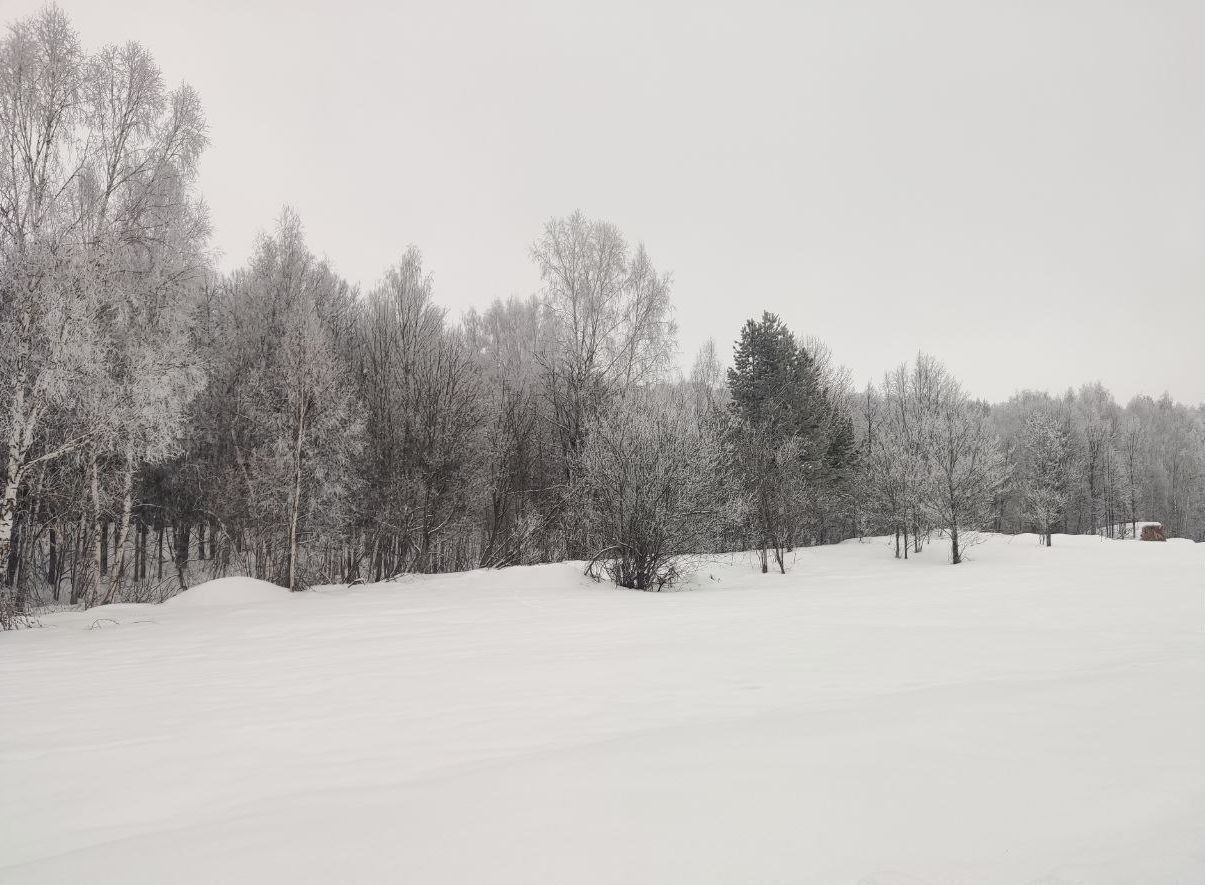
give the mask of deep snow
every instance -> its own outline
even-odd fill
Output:
[[[909,562],[894,561],[883,541],[800,551],[789,576],[759,575],[748,558],[703,563],[689,592],[646,594],[593,585],[568,564],[409,579],[392,584],[291,594],[243,580],[204,585],[163,606],[121,605],[44,617],[45,628],[0,636],[0,882],[253,883],[437,882],[847,883],[851,885],[1201,883],[1205,874],[1205,545],[1120,542],[1058,536],[1049,550],[1024,536],[992,539],[952,568],[939,544]]]

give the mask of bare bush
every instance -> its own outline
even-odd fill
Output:
[[[710,549],[724,519],[718,504],[717,480],[721,467],[721,451],[717,440],[702,429],[689,405],[667,390],[637,390],[603,415],[593,430],[581,456],[571,502],[580,509],[588,538],[596,550],[587,567],[588,572],[605,574],[619,586],[643,590],[660,590],[680,577],[680,557]]]

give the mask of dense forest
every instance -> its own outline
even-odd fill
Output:
[[[622,586],[658,590],[677,579],[685,554],[751,549],[761,570],[787,570],[793,548],[871,535],[894,538],[885,556],[909,557],[937,538],[954,564],[981,531],[1131,535],[1140,520],[1161,521],[1169,535],[1205,540],[1205,408],[1145,396],[1120,406],[1099,383],[1058,394],[1025,391],[998,405],[976,400],[936,358],[923,354],[861,390],[825,346],[767,312],[735,330],[732,352],[708,344],[683,373],[676,343],[670,278],[644,248],[607,223],[574,213],[534,231],[530,256],[542,282],[540,291],[452,318],[439,306],[420,253],[409,249],[365,291],[316,256],[295,213],[284,209],[245,266],[227,275],[217,271],[196,172],[208,138],[201,103],[189,86],[168,87],[150,54],[136,42],[87,51],[61,11],[51,8],[10,25],[0,47],[0,441],[4,488],[0,516],[0,622],[11,627],[42,606],[159,600],[214,574],[250,574],[296,589],[320,583],[382,580],[401,574],[572,560]]]

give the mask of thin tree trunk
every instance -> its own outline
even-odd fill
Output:
[[[0,503],[0,574],[7,571],[17,510],[17,497],[25,466],[25,456],[32,441],[32,431],[25,403],[27,375],[28,339],[21,333],[28,330],[31,315],[26,311],[21,314],[22,328],[17,331],[17,340],[23,342],[16,360],[17,370],[12,382],[13,395],[9,415],[9,437],[7,441],[3,499]],[[7,607],[15,604],[5,590],[0,590],[0,622],[5,621]]]
[[[49,549],[47,575],[47,581],[50,586],[53,600],[57,602],[61,599],[58,583],[58,569],[57,565],[58,541],[56,529],[52,523],[49,529]]]
[[[190,558],[191,526],[188,522],[180,521],[173,526],[173,534],[174,538],[173,547],[174,559],[178,567],[186,567]]]
[[[88,517],[85,513],[81,513],[77,532],[73,544],[70,604],[75,605],[82,599],[86,608],[89,603],[89,597],[90,589],[87,574],[88,570],[95,565],[95,538],[89,543],[87,529]]]
[[[126,466],[123,478],[122,509],[120,531],[115,540],[115,545],[118,551],[114,575],[105,598],[106,603],[111,602],[119,591],[125,575],[126,565],[126,551],[131,519],[132,499],[133,464],[127,460]]]
[[[172,527],[175,538],[173,555],[180,590],[184,591],[188,589],[186,574],[187,565],[189,558],[189,551],[191,527],[186,521]]]
[[[98,466],[95,450],[89,448],[89,470],[92,511],[92,537],[89,545],[89,560],[86,564],[83,577],[83,586],[81,590],[86,607],[97,604],[99,589],[99,574],[98,567],[107,549],[107,541],[102,541],[102,523],[100,507]],[[83,543],[84,524],[81,516],[81,543]]]
[[[132,533],[132,551],[133,561],[130,575],[131,579],[131,584],[136,584],[139,578],[141,571],[141,556],[142,552],[140,548],[141,534],[141,526],[137,516],[132,515],[131,519]]]
[[[10,554],[8,558],[6,572],[4,576],[4,584],[6,588],[14,588],[23,546],[22,540],[25,532],[19,519],[14,525],[11,543]],[[23,610],[18,605],[17,610]]]
[[[10,454],[6,471],[4,497],[0,505],[0,570],[7,573],[9,566],[17,508],[17,495],[21,478],[18,466],[18,458]],[[6,624],[9,617],[17,614],[15,594],[10,591],[8,587],[0,588],[0,626]]]
[[[289,518],[288,585],[289,591],[296,591],[298,532],[302,478],[302,451],[304,435],[304,404],[298,404],[298,419],[295,442],[293,487],[291,498],[291,510]]]
[[[148,527],[140,515],[137,521],[135,532],[137,547],[135,552],[136,560],[134,580],[145,580],[146,574]]]
[[[105,578],[108,574],[109,524],[108,520],[104,520],[99,523],[99,575]]]

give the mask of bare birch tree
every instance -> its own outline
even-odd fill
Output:
[[[580,213],[550,221],[531,252],[544,284],[542,298],[547,317],[547,341],[540,356],[549,416],[558,434],[565,487],[572,485],[574,470],[592,424],[606,410],[613,398],[634,386],[657,379],[666,369],[674,348],[675,328],[671,317],[670,278],[656,270],[642,244],[632,249],[617,228],[605,222],[588,220]],[[566,536],[571,555],[580,555],[582,541],[569,520]]]

